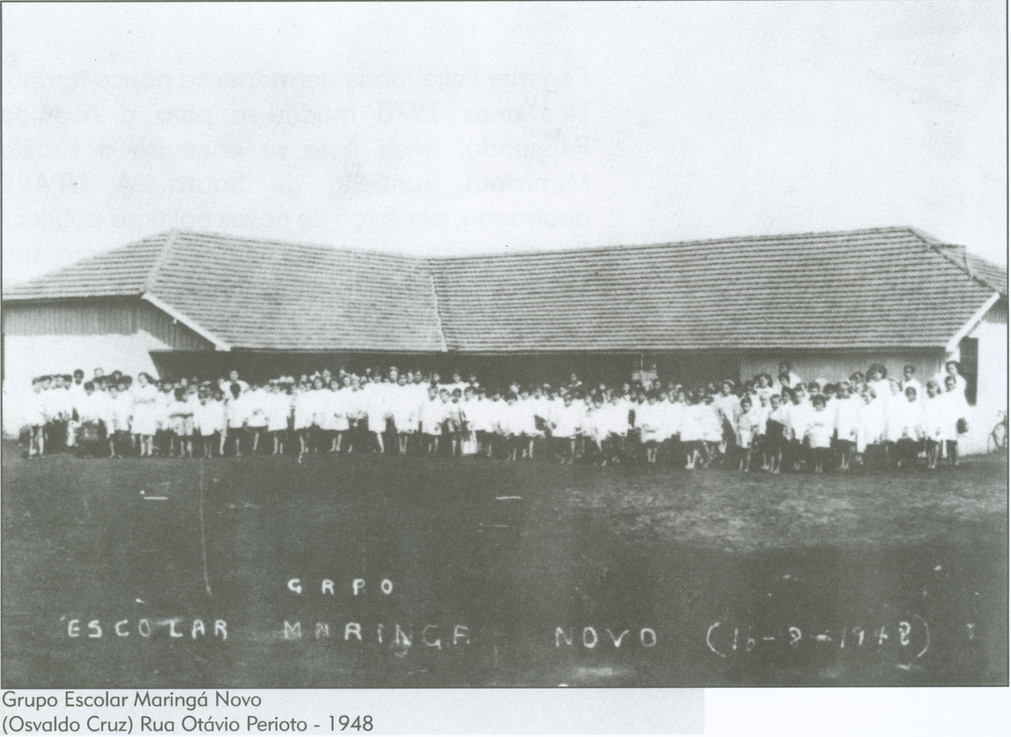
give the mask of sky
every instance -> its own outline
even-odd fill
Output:
[[[178,228],[412,254],[453,255],[909,225],[1002,264],[1007,263],[1007,58],[1004,2],[935,2],[371,5],[163,4],[3,4],[2,9],[3,284],[15,283],[157,232]]]

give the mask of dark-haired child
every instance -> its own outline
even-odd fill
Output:
[[[191,399],[188,388],[181,386],[174,391],[175,400],[170,411],[174,429],[174,433],[179,446],[179,457],[193,457],[193,442],[195,423],[195,405]]]
[[[225,407],[226,421],[226,433],[227,437],[234,440],[234,450],[235,456],[241,456],[241,441],[243,433],[243,428],[246,421],[246,406],[241,400],[243,389],[236,381],[228,385],[229,396]]]
[[[843,382],[838,385],[838,395],[836,399],[835,417],[837,446],[841,455],[840,470],[844,471],[849,470],[857,438],[859,426],[859,409],[862,402],[860,398],[851,395],[849,383]]]
[[[132,406],[124,395],[125,389],[125,384],[110,384],[105,410],[105,425],[109,429],[108,438],[109,442],[110,458],[123,458],[131,447],[130,420]]]
[[[439,441],[448,412],[449,392],[444,389],[440,391],[436,385],[430,385],[427,390],[427,400],[421,405],[420,416],[421,429],[425,438],[426,446],[426,454],[430,457],[438,455]]]
[[[202,389],[199,393],[198,404],[193,408],[194,414],[194,435],[202,440],[202,458],[211,458],[214,454],[215,446],[220,446],[225,427],[224,407],[215,395],[219,390],[215,387]]]
[[[942,409],[943,403],[939,395],[939,388],[936,381],[932,379],[927,382],[925,389],[926,396],[923,401],[923,430],[927,459],[928,469],[935,470],[940,457],[943,429]]]
[[[889,423],[895,423],[900,429],[901,435],[896,439],[895,444],[897,457],[896,462],[899,469],[907,469],[914,466],[919,453],[922,436],[922,428],[923,414],[916,387],[908,386],[903,393],[906,401],[896,400],[893,404],[893,408],[889,416]]]
[[[291,413],[292,403],[290,393],[290,385],[282,385],[278,383],[271,383],[268,392],[266,403],[267,421],[267,431],[272,441],[274,455],[284,454],[284,443],[288,430]]]
[[[820,394],[816,394],[812,399],[812,410],[808,415],[806,439],[815,473],[822,473],[828,462],[830,454],[832,436],[834,431],[834,420],[826,410],[826,398]]]
[[[750,396],[746,395],[740,399],[740,405],[735,424],[735,436],[736,452],[738,459],[738,472],[749,472],[753,443],[760,419],[754,408]]]
[[[770,410],[766,425],[766,446],[769,459],[769,470],[773,473],[780,473],[783,457],[783,452],[787,442],[788,424],[789,417],[787,408],[784,404],[782,395],[773,393],[770,397]]]

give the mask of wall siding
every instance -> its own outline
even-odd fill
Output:
[[[3,311],[4,334],[14,336],[63,335],[85,336],[98,335],[132,335],[140,331],[148,332],[172,350],[205,350],[214,348],[207,340],[148,303],[138,299],[7,304]]]

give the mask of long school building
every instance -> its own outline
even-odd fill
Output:
[[[639,369],[687,382],[776,372],[780,360],[790,360],[801,378],[836,380],[877,361],[897,376],[905,363],[916,365],[921,382],[941,371],[946,360],[960,360],[974,407],[966,450],[983,450],[999,409],[1007,408],[1007,270],[907,227],[881,229],[437,259],[423,259],[361,251],[178,231],[155,235],[4,291],[3,299],[3,374],[5,395],[13,399],[29,387],[32,376],[83,368],[89,377],[95,367],[168,376],[218,374],[234,367],[251,379],[322,368],[398,365],[477,372],[483,379],[560,380],[573,371],[592,379],[626,380]]]

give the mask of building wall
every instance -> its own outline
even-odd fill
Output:
[[[211,344],[148,303],[135,299],[19,304],[5,304],[3,311],[3,393],[5,401],[3,412],[3,430],[8,433],[18,422],[19,397],[30,390],[31,379],[39,374],[70,373],[80,367],[90,379],[95,368],[100,366],[107,373],[116,369],[133,376],[142,371],[158,376],[157,368],[149,352],[155,350],[211,350]]]
[[[981,322],[967,337],[978,339],[977,401],[969,419],[969,433],[960,443],[966,453],[985,452],[987,448],[987,439],[992,429],[999,419],[998,411],[1008,410],[1008,312],[1007,301],[1002,299],[986,314]]]

